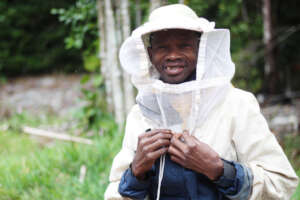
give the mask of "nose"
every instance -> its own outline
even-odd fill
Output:
[[[170,48],[168,53],[166,57],[166,60],[169,61],[173,61],[178,60],[182,58],[182,55],[179,49],[177,48]]]

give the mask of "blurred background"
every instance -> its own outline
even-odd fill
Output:
[[[133,29],[146,21],[151,10],[162,5],[180,3],[188,5],[199,15],[216,22],[216,28],[228,28],[231,32],[231,48],[232,58],[236,66],[236,73],[233,82],[234,86],[253,92],[261,105],[263,113],[297,173],[300,177],[300,140],[299,136],[300,104],[300,18],[299,10],[300,2],[295,0],[230,0],[226,1],[210,0],[55,0],[48,1],[34,0],[21,1],[12,0],[0,0],[0,187],[0,200],[21,199],[103,199],[103,194],[108,183],[108,176],[113,157],[120,149],[126,115],[135,101],[136,89],[131,85],[130,78],[120,67],[118,59],[118,50],[121,44],[130,34]],[[291,199],[300,199],[300,187]]]

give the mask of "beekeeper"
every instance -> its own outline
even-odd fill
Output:
[[[137,103],[128,115],[122,148],[114,159],[110,175],[110,183],[105,193],[105,199],[193,199],[219,200],[226,199],[246,199],[281,200],[289,199],[297,185],[298,179],[287,158],[273,135],[270,131],[254,96],[250,93],[233,87],[231,83],[235,68],[230,55],[230,34],[227,29],[214,29],[214,23],[198,17],[189,7],[179,4],[175,4],[158,8],[151,13],[148,22],[134,30],[132,34],[123,44],[120,50],[120,59],[122,66],[132,77],[132,81],[138,90]]]

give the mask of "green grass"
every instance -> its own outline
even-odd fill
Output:
[[[31,139],[29,136],[21,134],[15,130],[0,131],[0,200],[54,200],[60,199],[73,200],[103,199],[103,195],[108,182],[108,177],[112,159],[119,150],[121,146],[122,135],[118,134],[109,134],[93,139],[95,145],[88,145],[65,142],[58,142],[50,147],[43,146],[36,141]],[[79,183],[80,166],[85,165],[87,169],[86,175],[83,183]]]
[[[297,188],[291,199],[292,200],[299,200],[300,198],[300,183],[299,183]],[[298,169],[297,174],[300,180],[300,169],[299,171]]]
[[[21,127],[24,125],[35,127],[45,124],[59,124],[62,120],[52,116],[34,117],[25,113],[12,116],[10,119],[0,121],[0,195],[0,200],[86,200],[103,199],[104,192],[108,183],[108,177],[113,158],[121,147],[122,137],[117,131],[116,126],[108,131],[102,136],[93,136],[94,145],[88,145],[57,141],[53,146],[46,145],[32,138],[28,135],[21,133]],[[298,156],[292,156],[299,147],[298,144],[299,141],[289,137],[285,144],[285,150],[293,165],[297,171],[298,176],[300,177],[299,161]],[[80,167],[85,164],[87,170],[83,184],[79,182]],[[300,185],[299,185],[291,200],[300,200]],[[5,131],[1,131],[4,123],[11,128]]]

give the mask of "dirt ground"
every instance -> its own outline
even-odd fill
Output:
[[[81,89],[80,81],[81,75],[64,75],[47,75],[35,77],[25,77],[8,80],[5,84],[0,85],[0,117],[8,116],[15,112],[19,113],[25,111],[35,114],[39,114],[43,112],[48,112],[60,115],[64,115],[68,113],[69,110],[76,107],[80,105],[78,100],[80,96],[80,87]]]

